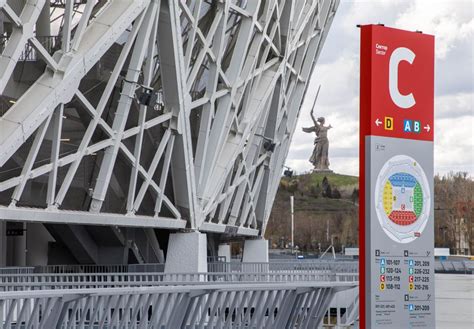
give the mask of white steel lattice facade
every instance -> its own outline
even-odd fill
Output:
[[[0,70],[0,220],[89,225],[109,225],[120,236],[120,227],[135,227],[167,229],[187,229],[243,236],[263,236],[308,82],[337,7],[339,0],[88,0],[13,0],[0,0],[1,15]],[[83,230],[74,234],[90,234]]]

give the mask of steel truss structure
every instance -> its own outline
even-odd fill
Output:
[[[209,272],[162,273],[163,264],[127,265],[58,265],[35,267],[0,268],[0,324],[7,328],[221,328],[322,328],[326,324],[334,325],[334,309],[339,309],[336,317],[337,325],[352,325],[358,313],[358,299],[354,291],[358,286],[357,262],[327,262],[323,261],[299,262],[286,262],[279,263],[209,263]]]
[[[91,0],[85,1],[1,0],[0,111],[0,218],[5,220],[90,225],[102,225],[195,230],[245,236],[263,235],[308,83],[339,2],[335,0]]]
[[[178,286],[130,288],[113,288],[33,291],[3,293],[0,302],[0,322],[6,327],[15,329],[20,328],[46,329],[55,328],[242,328],[317,328],[322,321],[331,300],[336,292],[346,290],[355,285],[350,283],[288,283],[284,285],[271,283],[249,284],[204,284],[200,286]]]

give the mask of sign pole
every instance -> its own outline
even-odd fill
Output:
[[[435,328],[434,275],[434,233],[433,176],[434,76],[434,36],[400,30],[377,25],[363,25],[361,29],[360,78],[360,196],[359,222],[360,270],[360,328]]]
[[[294,251],[294,196],[292,195],[291,194],[290,198],[291,224],[291,252],[293,255]]]

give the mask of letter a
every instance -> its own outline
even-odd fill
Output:
[[[405,120],[404,127],[404,131],[407,132],[411,132],[411,121],[409,120]]]

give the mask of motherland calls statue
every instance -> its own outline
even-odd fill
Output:
[[[332,125],[324,126],[325,118],[321,117],[316,120],[313,115],[313,111],[311,111],[311,116],[314,122],[314,126],[305,128],[303,126],[303,131],[307,133],[312,133],[313,131],[316,135],[314,142],[314,147],[313,152],[309,160],[313,165],[315,171],[330,171],[329,166],[328,152],[329,146],[329,141],[327,137],[327,131],[332,128]]]
[[[310,113],[312,119],[314,123],[314,126],[305,128],[303,126],[303,131],[307,133],[312,133],[313,131],[316,135],[314,142],[314,147],[313,152],[309,160],[314,166],[314,171],[332,172],[329,168],[329,161],[328,157],[329,141],[327,135],[328,130],[332,128],[332,125],[324,126],[325,121],[325,117],[320,117],[316,120],[313,113],[314,105]],[[319,88],[316,96],[315,103],[319,92]]]

